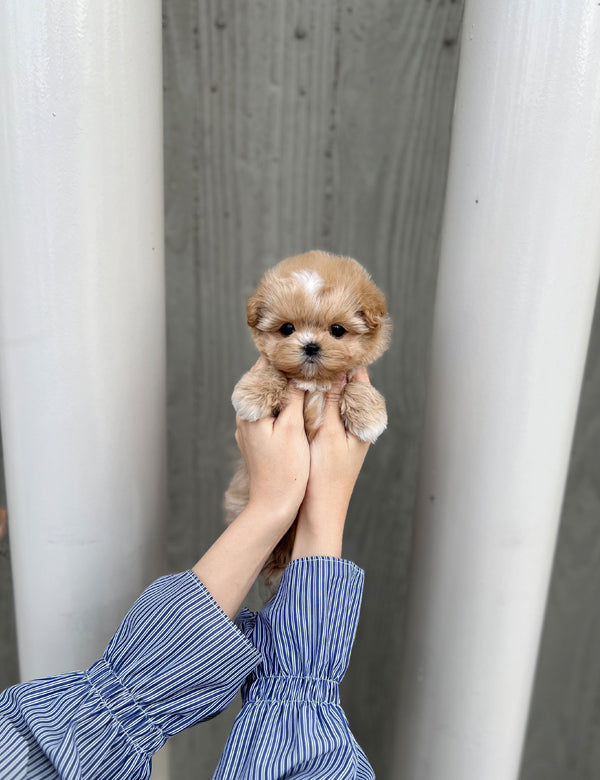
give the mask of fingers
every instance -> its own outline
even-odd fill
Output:
[[[340,399],[344,388],[348,381],[347,375],[343,374],[333,383],[326,396],[326,407],[331,407],[339,409]]]
[[[346,431],[340,412],[341,399],[345,385],[350,382],[363,382],[370,385],[367,369],[362,365],[349,375],[340,375],[326,395],[323,424],[333,430],[341,430]],[[293,381],[289,381],[287,387],[287,403],[277,418],[267,417],[250,424],[259,425],[290,423],[300,426],[304,426],[304,415],[303,415],[305,391],[300,389]],[[249,371],[253,372],[271,365],[265,355],[261,355]],[[236,440],[239,447],[239,430],[249,424],[236,416],[237,429],[236,434]]]
[[[259,435],[259,431],[272,429],[275,422],[276,418],[270,416],[254,421],[248,421],[236,415],[236,426],[235,439],[239,449],[243,449],[243,443],[251,437],[255,435],[254,431]]]
[[[247,420],[245,420],[238,415],[236,415],[236,429],[235,438],[239,448],[240,446],[240,429],[245,428],[249,425],[264,422],[264,420],[269,420],[272,424],[273,418],[271,417],[263,418],[260,420],[254,422],[256,423],[251,423]],[[261,369],[269,366],[270,364],[267,358],[262,353],[255,363],[250,369],[250,373],[253,373]]]
[[[357,381],[358,382],[363,382],[367,384],[371,384],[366,367],[360,366],[353,374],[349,381],[353,382]]]
[[[303,412],[304,404],[305,391],[298,388],[294,381],[288,381],[287,390],[286,394],[287,402],[284,408],[279,415],[278,422],[289,422],[304,427],[304,416]]]
[[[250,371],[253,372],[261,368],[264,368],[270,365],[268,360],[265,356],[261,354],[255,364],[251,367]]]
[[[340,410],[341,397],[345,386],[348,380],[346,375],[342,375],[338,379],[327,393],[325,403],[323,423],[324,427],[330,430],[339,432],[343,431],[345,434],[345,429]]]

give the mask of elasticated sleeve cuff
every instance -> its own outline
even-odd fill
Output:
[[[235,723],[214,776],[214,780],[253,780],[260,777],[313,778],[335,778],[339,780],[374,780],[373,770],[353,736],[340,703],[339,684],[347,668],[358,622],[364,575],[361,569],[349,561],[326,557],[313,557],[294,560],[286,568],[276,595],[259,613],[243,612],[239,617],[239,624],[262,654],[263,660],[242,687],[243,708]]]
[[[304,677],[317,677],[339,682],[347,669],[358,622],[365,573],[355,564],[349,561],[332,557],[308,557],[292,561],[285,570],[277,593],[260,613],[244,611],[237,617],[238,624],[264,656],[264,674],[280,674]]]

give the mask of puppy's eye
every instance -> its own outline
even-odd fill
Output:
[[[279,331],[282,335],[286,337],[291,335],[295,330],[294,325],[291,323],[285,323],[280,327]]]
[[[333,324],[330,329],[330,334],[336,338],[340,338],[346,333],[346,329],[342,326],[338,324]]]

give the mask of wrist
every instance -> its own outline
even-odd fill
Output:
[[[302,506],[298,516],[298,522],[292,555],[292,559],[314,556],[322,556],[341,557],[342,551],[343,534],[346,516],[346,507],[340,507],[338,503],[335,507],[326,508],[322,506],[319,511],[311,510],[311,508]]]
[[[317,491],[307,492],[306,496],[299,509],[298,516],[298,523],[304,525],[314,533],[330,528],[335,529],[342,534],[350,502],[351,494],[346,491],[338,490],[333,485]]]
[[[291,558],[293,560],[310,557],[329,557],[340,558],[342,554],[342,534],[324,530],[311,528],[305,526],[301,527],[299,526],[296,532]]]
[[[228,526],[192,569],[194,573],[229,617],[233,619],[263,566],[287,529],[278,513],[263,507],[249,504]]]
[[[276,532],[280,532],[281,536],[289,529],[297,515],[298,509],[295,505],[291,505],[276,501],[267,502],[263,500],[255,499],[251,498],[243,512],[246,515],[252,515],[258,523],[271,528]]]

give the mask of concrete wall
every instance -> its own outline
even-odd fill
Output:
[[[440,227],[447,165],[462,5],[448,0],[390,0],[313,2],[266,0],[215,2],[171,1],[164,9],[169,471],[169,557],[171,571],[189,567],[222,529],[221,499],[232,470],[234,418],[228,397],[237,378],[256,358],[245,324],[245,299],[265,268],[288,255],[315,247],[352,255],[365,264],[387,293],[394,326],[393,346],[371,371],[373,382],[387,396],[391,427],[368,455],[351,508],[344,554],[367,570],[360,630],[341,696],[351,725],[381,780],[394,780],[388,770],[395,712],[390,683],[396,679],[402,631]],[[588,780],[600,774],[600,525],[600,321],[597,316],[588,363],[521,780]],[[236,711],[235,704],[227,714],[175,738],[171,752],[172,774],[180,780],[210,777]],[[17,674],[12,624],[8,545],[4,541],[0,556],[0,686],[15,682]]]

